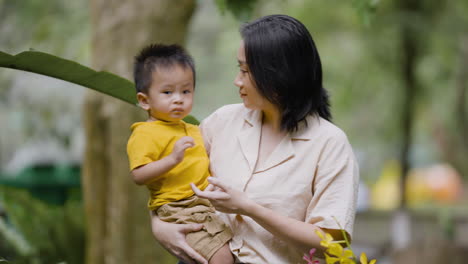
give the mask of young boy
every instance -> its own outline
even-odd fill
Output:
[[[232,237],[231,231],[218,217],[209,201],[195,196],[189,184],[194,183],[198,188],[203,189],[208,185],[207,178],[209,174],[209,159],[205,150],[202,137],[198,127],[184,122],[182,119],[188,115],[192,109],[193,95],[195,84],[195,70],[192,58],[179,45],[150,45],[142,50],[136,58],[134,68],[134,76],[139,106],[148,112],[149,116],[147,121],[134,123],[131,127],[132,133],[128,141],[127,149],[131,173],[135,182],[140,185],[145,184],[150,192],[148,206],[150,210],[154,210],[160,219],[164,221],[180,223],[202,223],[205,227],[199,231],[187,234],[186,238],[189,245],[211,263],[234,263],[233,257],[227,243]]]

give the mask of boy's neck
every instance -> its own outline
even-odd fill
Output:
[[[180,122],[182,119],[171,121],[164,120],[160,119],[158,119],[150,115],[146,121],[147,122],[162,121],[160,122],[173,123]]]

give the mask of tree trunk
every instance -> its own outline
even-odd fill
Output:
[[[467,98],[468,76],[468,33],[465,33],[460,39],[460,65],[458,71],[457,78],[456,76],[457,93],[455,105],[455,110],[456,116],[455,120],[458,125],[456,130],[458,131],[456,141],[460,142],[458,148],[460,149],[456,152],[457,158],[453,163],[461,173],[461,175],[468,175],[468,164],[466,163],[466,159],[468,152],[468,115]]]
[[[406,210],[407,208],[406,190],[408,173],[411,167],[410,160],[410,153],[412,142],[412,134],[414,119],[415,100],[416,98],[418,85],[416,77],[416,67],[419,54],[418,46],[420,37],[416,22],[421,10],[421,0],[401,0],[397,2],[398,11],[401,13],[400,37],[401,35],[401,73],[403,90],[402,119],[402,142],[400,152],[401,175],[400,184],[400,202],[399,209],[394,214],[392,224],[392,240],[393,248],[398,250],[406,248],[411,242],[411,221],[410,216]]]
[[[129,127],[134,122],[144,120],[146,114],[138,108],[108,96],[88,91],[83,105],[85,132],[87,140],[84,161],[82,179],[87,227],[86,232],[86,264],[117,263],[167,263],[168,256],[152,236],[146,202],[149,194],[144,187],[137,187],[130,178],[126,150],[126,143],[130,133]],[[106,70],[132,80],[133,58],[142,47],[153,42],[184,44],[189,23],[195,7],[195,0],[134,0],[130,1],[120,0],[90,0],[90,7],[93,33],[91,50],[92,58],[92,67],[97,70]]]
[[[409,159],[410,155],[410,150],[412,142],[412,133],[415,104],[415,100],[417,93],[416,65],[419,54],[418,53],[418,47],[419,35],[415,17],[421,10],[421,5],[420,0],[400,0],[399,4],[400,10],[403,14],[401,28],[401,52],[402,56],[401,71],[404,93],[402,115],[402,142],[400,155],[401,169],[401,195],[400,208],[405,208],[407,204],[406,199],[406,187],[407,175],[410,168],[410,163]]]

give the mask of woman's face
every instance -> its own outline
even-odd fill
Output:
[[[242,100],[245,106],[250,109],[263,110],[269,108],[273,105],[259,93],[256,87],[252,77],[250,73],[249,68],[246,62],[245,50],[243,41],[241,41],[237,56],[239,71],[234,81],[235,86],[239,87],[239,93]]]

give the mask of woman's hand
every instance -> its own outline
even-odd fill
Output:
[[[247,197],[245,193],[235,190],[221,182],[219,179],[213,177],[209,177],[208,180],[210,184],[203,192],[199,189],[192,183],[191,185],[192,189],[198,197],[208,199],[218,211],[226,213],[230,213],[237,214],[246,215],[249,210],[250,206],[255,203]]]
[[[203,224],[180,224],[168,223],[161,220],[153,213],[151,213],[151,222],[152,230],[153,234],[160,244],[173,255],[186,264],[195,264],[199,263],[208,264],[207,260],[202,257],[201,255],[188,245],[185,238],[186,234],[192,232],[197,231],[203,228]]]

